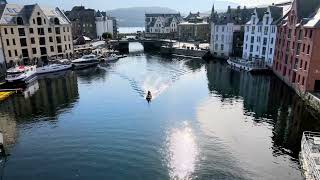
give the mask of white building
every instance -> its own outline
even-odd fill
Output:
[[[145,20],[146,32],[145,36],[148,37],[167,38],[173,38],[177,36],[178,26],[179,23],[183,21],[183,20],[180,14],[145,14]]]
[[[211,26],[211,37],[210,50],[212,54],[216,56],[225,57],[230,56],[233,52],[233,37],[235,32],[241,30],[241,25],[237,25],[233,23],[219,24],[212,23]]]
[[[275,49],[276,38],[277,30],[277,22],[282,18],[283,14],[283,8],[275,6],[271,6],[263,8],[256,8],[253,13],[249,22],[247,22],[245,28],[243,52],[243,59],[248,60],[263,60],[268,66],[272,66]]]
[[[112,34],[112,37],[114,37],[116,33],[117,29],[114,27],[116,27],[116,23],[114,18],[109,16],[107,16],[105,12],[101,12],[99,10],[96,14],[95,22],[96,24],[97,38],[101,40],[103,39],[102,36],[103,33],[108,32]]]
[[[253,10],[244,8],[243,10],[239,7],[235,9],[228,8],[227,12],[218,14],[214,10],[213,6],[211,17],[211,30],[210,47],[210,51],[213,56],[217,57],[226,58],[230,56],[242,56],[242,48],[243,38],[241,38],[244,30],[243,29],[245,24],[249,19],[250,15]]]

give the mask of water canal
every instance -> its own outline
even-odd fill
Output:
[[[130,56],[108,66],[102,66],[82,71],[62,73],[41,78],[25,95],[17,95],[0,104],[0,127],[4,132],[11,156],[0,167],[2,179],[45,179],[49,180],[62,179],[133,179],[276,179],[302,179],[298,162],[301,133],[305,130],[320,130],[319,116],[306,108],[296,95],[274,76],[253,76],[247,73],[231,70],[226,65],[219,62],[206,63],[201,61],[175,58],[164,58],[157,55],[143,54],[136,44],[131,44],[131,48],[136,50]],[[142,97],[147,90],[153,91],[155,98],[149,105]]]

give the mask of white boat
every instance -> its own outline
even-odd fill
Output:
[[[80,69],[89,67],[94,66],[98,64],[99,64],[99,60],[97,59],[96,55],[92,54],[90,55],[86,55],[78,59],[72,61],[72,65],[76,68],[74,69]]]
[[[36,66],[34,65],[32,66],[19,66],[8,69],[7,72],[6,79],[5,79],[7,83],[15,85],[24,84],[31,82],[37,78],[36,73]]]
[[[39,74],[54,73],[54,72],[63,71],[70,69],[72,66],[71,64],[67,65],[66,63],[66,65],[62,64],[50,64],[48,65],[44,65],[46,66],[38,67],[36,70],[38,75]]]
[[[120,58],[124,58],[128,56],[124,54],[122,55],[118,55],[119,60]]]
[[[118,60],[119,59],[118,55],[114,54],[111,54],[107,57],[103,59],[107,62],[113,62]]]

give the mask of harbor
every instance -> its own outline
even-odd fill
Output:
[[[306,108],[302,100],[289,88],[273,75],[255,75],[230,69],[227,64],[218,60],[207,63],[198,59],[174,57],[163,57],[156,53],[143,53],[143,46],[133,42],[130,46],[131,51],[128,56],[108,65],[103,63],[95,67],[74,71],[60,72],[41,76],[30,88],[29,93],[15,94],[0,104],[1,120],[0,128],[3,132],[8,154],[7,161],[2,163],[3,179],[41,179],[45,178],[50,179],[85,179],[89,176],[94,179],[118,179],[125,178],[138,179],[142,178],[151,179],[156,176],[162,179],[210,178],[219,177],[223,179],[303,179],[299,162],[300,143],[303,130],[319,131],[320,122],[316,113]],[[144,97],[147,91],[152,91],[153,99],[149,104]]]

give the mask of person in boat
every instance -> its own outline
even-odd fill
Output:
[[[149,102],[152,98],[151,92],[149,90],[146,97],[146,98]]]

